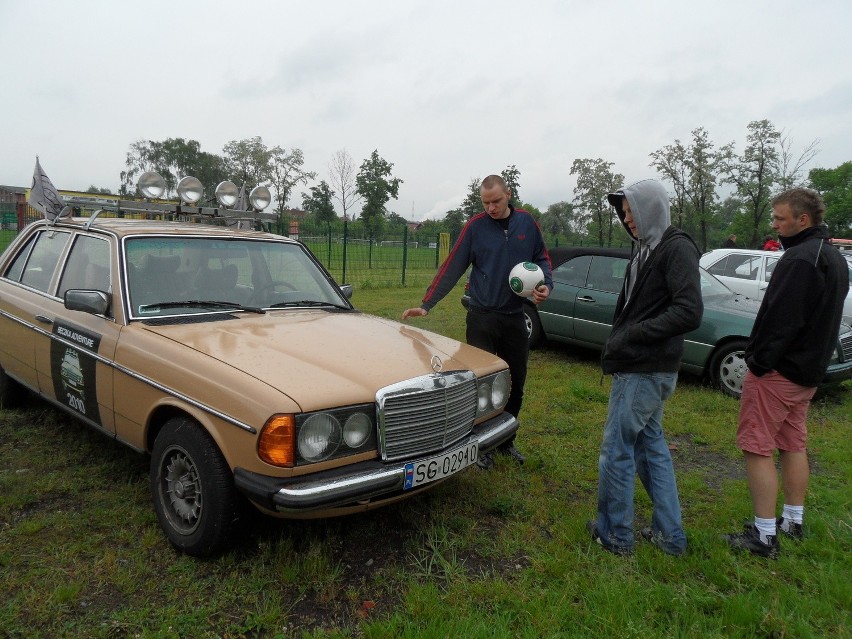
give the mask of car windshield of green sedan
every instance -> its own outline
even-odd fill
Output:
[[[359,312],[350,301],[352,287],[339,286],[308,249],[297,241],[264,231],[238,228],[243,219],[260,226],[271,216],[257,211],[117,200],[85,215],[70,216],[60,203],[53,215],[23,227],[0,260],[0,407],[12,407],[31,392],[106,435],[149,456],[152,503],[168,540],[181,551],[203,557],[228,547],[245,501],[267,514],[296,518],[347,515],[417,495],[473,465],[479,457],[514,436],[518,420],[504,410],[509,388],[508,365],[494,355],[437,334]]]

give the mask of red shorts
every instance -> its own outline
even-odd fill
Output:
[[[748,371],[744,379],[737,435],[737,447],[743,451],[770,457],[775,449],[792,452],[805,452],[807,438],[806,418],[810,402],[817,388],[801,386],[790,381],[778,373],[773,371],[759,377]]]

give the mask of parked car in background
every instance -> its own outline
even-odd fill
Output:
[[[631,255],[629,249],[588,247],[576,248],[553,248],[550,252],[553,268],[554,289],[548,299],[537,307],[530,302],[524,305],[531,346],[535,346],[546,339],[601,350],[610,333],[617,300]],[[759,307],[759,302],[732,291],[702,268],[700,272],[704,311],[700,327],[686,335],[682,370],[704,377],[726,394],[738,398],[742,391],[742,381],[747,369],[744,359],[744,350]],[[824,382],[827,386],[852,378],[852,327],[841,326],[837,349],[829,365]],[[469,301],[465,296],[462,301],[466,307]]]
[[[264,217],[253,212],[116,200],[111,209],[84,217],[60,217],[27,225],[0,258],[0,406],[8,407],[29,390],[111,438],[150,456],[151,493],[158,520],[173,546],[191,555],[208,555],[225,547],[235,533],[240,504],[245,498],[263,512],[285,517],[325,517],[363,511],[415,495],[473,464],[479,456],[511,438],[519,423],[504,409],[509,389],[508,366],[495,355],[428,331],[363,314],[350,304],[351,287],[340,287],[303,244],[285,237],[238,227],[237,220]],[[184,221],[129,218],[150,215]]]
[[[701,256],[699,264],[734,291],[757,300],[762,300],[772,274],[779,259],[783,256],[783,252],[769,252],[760,250],[738,249],[714,249]],[[844,302],[842,322],[852,325],[852,287]],[[852,282],[852,264],[850,266],[850,282]]]

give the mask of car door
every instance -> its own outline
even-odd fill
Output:
[[[578,294],[584,287],[592,257],[591,255],[580,255],[568,260],[553,268],[552,273],[554,288],[547,300],[539,306],[538,313],[544,334],[549,338],[556,339],[574,339],[574,311]]]
[[[762,258],[761,274],[758,286],[758,300],[762,300],[773,272],[780,258],[775,255],[767,255]]]
[[[27,241],[19,248],[3,274],[3,292],[0,296],[0,350],[2,354],[2,365],[8,374],[33,391],[40,392],[40,381],[37,374],[35,359],[36,342],[40,339],[47,339],[50,328],[44,320],[43,310],[60,259],[72,234],[68,232],[48,228],[33,232]]]
[[[114,433],[113,400],[113,360],[120,329],[109,310],[105,316],[65,309],[64,296],[67,290],[99,290],[112,296],[112,249],[108,238],[78,232],[74,238],[66,259],[62,265],[50,294],[45,296],[39,318],[48,330],[37,337],[35,347],[35,360],[41,394],[68,408],[90,424],[109,433]]]
[[[621,290],[625,273],[630,260],[618,257],[593,256],[584,288],[578,291],[574,315],[575,339],[596,347],[603,347],[611,331],[617,300]]]

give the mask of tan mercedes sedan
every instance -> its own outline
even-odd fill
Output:
[[[488,353],[434,333],[361,313],[350,303],[351,287],[340,287],[303,244],[274,234],[190,220],[178,222],[91,215],[40,221],[26,226],[0,258],[0,403],[7,408],[29,390],[112,438],[150,456],[150,483],[156,516],[172,545],[191,555],[203,556],[226,549],[238,518],[240,501],[246,499],[267,514],[293,518],[334,516],[361,511],[415,495],[473,464],[480,455],[510,438],[519,425],[504,409],[510,385],[506,363]]]

